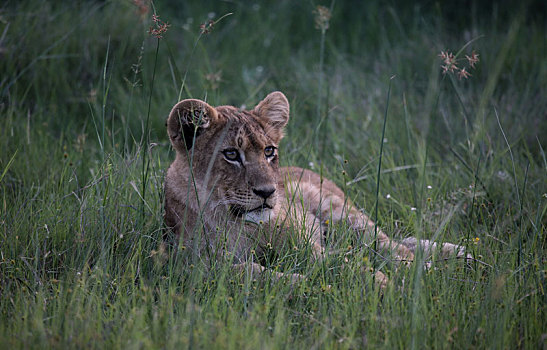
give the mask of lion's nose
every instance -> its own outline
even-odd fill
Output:
[[[264,199],[266,199],[270,197],[275,191],[276,189],[273,187],[266,187],[262,188],[253,188],[253,192],[260,197]]]

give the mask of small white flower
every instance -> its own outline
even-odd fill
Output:
[[[418,210],[414,207],[411,207],[410,209],[411,211],[415,211]]]
[[[313,162],[309,162],[309,164],[308,164],[311,169],[314,169],[314,163]]]
[[[432,186],[430,185],[427,186],[428,189],[432,189]]]
[[[502,170],[501,170],[497,172],[496,175],[500,180],[504,181],[510,178],[510,175],[506,172]]]
[[[387,199],[390,199],[391,197],[390,193],[389,195],[388,193],[386,196]]]

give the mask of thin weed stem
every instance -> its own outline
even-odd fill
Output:
[[[466,251],[467,251],[470,240],[470,235],[472,224],[473,217],[474,213],[475,204],[476,192],[477,183],[479,179],[478,175],[482,156],[482,152],[479,152],[479,156],[475,170],[474,175],[474,182],[472,196],[472,200],[471,209],[468,222],[468,227],[466,241]]]
[[[415,254],[415,259],[413,294],[413,300],[411,318],[411,349],[418,349],[417,341],[419,340],[417,335],[419,320],[418,310],[419,302],[418,298],[420,295],[423,270],[422,266],[424,259],[424,255],[422,250],[417,250]],[[423,218],[422,211],[424,206],[423,204],[423,200],[426,184],[426,179],[425,179],[427,159],[429,150],[428,143],[426,143],[421,175],[422,181],[419,197],[420,195],[419,201],[420,205],[417,206],[418,227],[416,236],[417,240],[421,238],[423,231]]]
[[[389,81],[387,97],[383,123],[381,139],[380,140],[380,151],[378,165],[377,173],[377,177],[375,207],[375,215],[374,220],[375,224],[374,229],[374,240],[373,247],[374,251],[377,251],[377,242],[378,220],[378,213],[379,195],[380,183],[381,167],[383,152],[383,147],[385,135],[385,131],[387,122],[388,108],[389,108],[390,96],[392,81],[396,76],[392,76]]]
[[[467,125],[469,122],[469,114],[462,99],[461,94],[458,89],[454,80],[454,76],[450,75],[450,79],[451,85],[454,91],[458,101],[462,109],[463,113],[466,123]]]
[[[322,30],[321,33],[319,59],[319,76],[318,89],[316,111],[317,116],[317,120],[321,120],[322,91],[323,87],[323,76],[324,54],[324,47],[326,34],[326,30]]]
[[[182,93],[184,89],[187,76],[189,71],[190,65],[198,44],[200,40],[204,34],[208,34],[216,24],[225,18],[233,14],[234,13],[226,13],[217,20],[210,22],[206,25],[202,25],[202,28],[200,32],[193,45],[192,50],[188,59],[188,63],[182,80],[178,95],[178,101],[180,101],[182,97]],[[169,51],[171,57],[171,52],[169,49]],[[172,61],[175,62],[175,60]]]
[[[500,121],[498,113],[496,108],[494,108],[496,119],[499,127],[508,149],[511,160],[512,167],[516,192],[517,200],[518,205],[520,209],[519,218],[519,224],[522,219],[522,209],[523,205],[521,201],[520,193],[518,185],[518,181],[516,173],[515,163],[514,158],[511,147],[509,143]],[[517,269],[521,266],[522,252],[522,236],[521,229],[519,229],[519,233],[518,242],[519,246],[517,260]]]
[[[127,111],[126,115],[129,117],[131,114],[133,104],[134,90],[138,83],[138,75],[140,72],[142,64],[142,60],[144,49],[144,39],[140,48],[139,55],[137,61],[137,63],[133,64],[132,68],[133,74],[133,81],[131,82],[131,86],[129,98]],[[130,127],[126,124],[124,127],[124,149],[123,147],[124,156],[129,156],[128,134],[130,131]]]
[[[2,172],[2,173],[0,176],[0,183],[1,183],[3,179],[13,162],[17,154],[18,150],[16,150],[10,159]]]
[[[147,156],[149,151],[148,147],[149,143],[149,124],[151,108],[151,104],[152,96],[154,89],[154,83],[155,79],[159,48],[160,44],[160,38],[157,38],[155,56],[151,82],[149,98],[148,103],[147,114],[145,124],[144,132],[141,144],[143,154],[142,155],[142,192],[141,215],[141,223],[144,227],[146,196],[146,188],[148,177],[149,164],[149,160]]]
[[[110,171],[109,167],[106,163],[105,148],[105,133],[106,105],[107,103],[110,85],[110,77],[107,83],[107,72],[110,49],[110,36],[107,45],[106,55],[103,70],[103,96],[101,110],[101,134],[100,141],[103,172],[103,175],[108,176],[108,172]],[[107,219],[105,210],[108,190],[108,181],[102,182],[103,196],[100,207],[101,225],[101,253],[106,252],[106,236],[105,238],[107,223]]]
[[[329,10],[318,5],[316,16],[316,22],[317,28],[321,30],[319,57],[318,87],[316,109],[316,117],[318,121],[315,136],[315,141],[316,149],[320,149],[319,134],[320,134],[319,130],[328,113],[327,111],[323,117],[322,113],[323,89],[324,71],[325,43],[327,28],[328,30],[329,25],[328,23],[334,7],[335,0],[332,0]]]
[[[177,101],[180,101],[182,98],[182,93],[185,87],[185,84],[190,65],[191,62],[199,41],[203,35],[203,33],[200,33],[195,41],[191,51],[187,66],[180,86],[178,94]]]

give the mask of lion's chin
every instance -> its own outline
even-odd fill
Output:
[[[243,219],[244,221],[253,223],[258,224],[262,224],[270,221],[270,219],[273,214],[273,210],[270,208],[265,207],[261,207],[245,213],[244,212]]]
[[[267,203],[263,203],[263,204],[257,207],[252,209],[248,209],[242,206],[238,205],[231,205],[227,208],[231,214],[236,217],[244,217],[248,214],[253,213],[259,213],[263,211],[273,210],[271,205]]]
[[[241,206],[235,205],[229,205],[229,212],[234,216],[240,219],[245,222],[250,223],[261,224],[269,222],[274,213],[273,207],[268,203],[264,202],[263,204],[257,207],[252,209],[248,209]]]

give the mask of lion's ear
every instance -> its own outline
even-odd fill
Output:
[[[197,99],[187,99],[177,103],[171,111],[167,121],[167,129],[169,137],[174,148],[180,152],[191,149],[194,143],[194,139],[205,129],[209,127],[218,117],[216,110],[205,102]]]
[[[266,96],[254,109],[254,113],[263,121],[266,126],[266,133],[278,142],[283,136],[283,130],[289,119],[289,103],[284,94],[278,91],[275,91]]]

